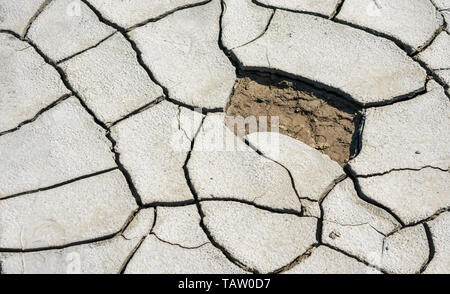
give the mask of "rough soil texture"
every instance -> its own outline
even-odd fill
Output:
[[[236,116],[240,115],[244,117],[255,116],[258,120],[259,116],[279,116],[280,133],[293,137],[326,154],[343,166],[348,162],[354,151],[354,144],[352,144],[356,127],[359,123],[359,110],[339,97],[313,88],[303,83],[272,74],[255,73],[241,73],[238,78],[233,90],[227,110],[227,116]],[[268,118],[269,129],[270,131],[270,118]]]

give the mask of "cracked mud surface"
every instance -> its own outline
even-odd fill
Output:
[[[227,115],[234,117],[240,115],[245,118],[253,116],[257,119],[261,116],[268,116],[268,131],[272,131],[269,119],[273,116],[279,117],[279,129],[280,133],[301,141],[329,156],[343,166],[347,163],[352,152],[352,144],[354,137],[355,127],[358,128],[360,122],[357,118],[358,109],[350,103],[335,95],[321,91],[300,82],[269,74],[245,74],[238,77],[226,111]],[[245,135],[249,134],[249,128],[247,128]]]
[[[449,273],[450,265],[450,192],[448,187],[450,159],[449,33],[447,1],[427,0],[319,0],[315,1],[243,0],[170,0],[158,5],[141,1],[77,0],[0,0],[0,197],[0,273],[238,273],[368,273]],[[280,117],[280,132],[248,132],[238,136],[224,123],[229,115]]]

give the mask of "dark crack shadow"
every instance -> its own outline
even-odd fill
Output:
[[[142,244],[148,236],[148,235],[144,236],[143,236],[135,247],[130,253],[129,255],[124,262],[120,270],[119,269],[119,274],[124,274],[129,264],[135,255],[137,251],[138,251]],[[157,221],[157,209],[155,206],[154,210],[154,214],[153,223],[150,230],[149,234],[151,234],[152,233]],[[127,229],[125,228],[123,231],[124,231]]]
[[[64,71],[52,60],[45,54],[42,51],[34,42],[26,38],[22,38],[14,32],[8,31],[0,31],[12,35],[22,41],[26,42],[35,49],[36,52],[43,58],[45,62],[51,66],[57,71],[60,76],[61,80],[65,86],[79,102],[85,110],[92,118],[96,124],[102,128],[105,132],[106,138],[110,141],[112,145],[111,152],[113,152],[115,161],[119,169],[122,173],[126,180],[129,186],[130,191],[135,198],[138,205],[142,206],[141,198],[136,189],[133,183],[131,176],[125,168],[120,161],[120,154],[116,152],[115,147],[116,143],[110,134],[110,130],[108,126],[96,117],[95,113],[89,108],[79,94],[74,89],[70,83]]]
[[[200,203],[198,194],[191,180],[189,171],[188,166],[194,147],[196,139],[202,128],[206,115],[202,120],[202,121],[193,138],[191,142],[191,146],[183,166],[184,175],[188,186],[194,199],[198,212],[200,216],[200,226],[213,246],[219,249],[228,260],[237,266],[246,271],[254,273],[258,272],[254,269],[249,268],[244,264],[237,259],[215,240],[207,228],[204,222],[205,215],[203,211]]]

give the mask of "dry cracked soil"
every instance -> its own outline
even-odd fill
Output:
[[[104,274],[313,274],[450,274],[450,128],[450,15],[449,0],[148,0],[0,0],[0,273]],[[242,130],[234,124],[239,116],[245,121]]]

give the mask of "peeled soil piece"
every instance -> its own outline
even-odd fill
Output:
[[[239,76],[235,85],[227,110],[227,115],[235,117],[239,115],[247,119],[253,115],[259,121],[261,116],[267,116],[268,131],[271,131],[271,117],[279,116],[279,129],[280,133],[294,138],[303,142],[329,156],[343,166],[347,163],[351,156],[355,147],[352,143],[355,131],[355,126],[359,124],[358,108],[339,97],[329,94],[324,91],[319,91],[303,83],[271,74],[252,74],[244,73]],[[251,133],[253,130],[247,129],[246,134]],[[234,125],[228,124],[233,130]]]

